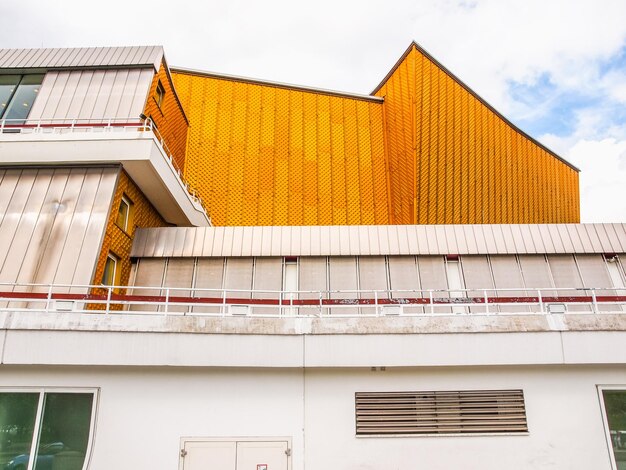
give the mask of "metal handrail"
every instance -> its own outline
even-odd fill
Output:
[[[626,293],[623,288],[515,288],[501,289],[353,290],[309,290],[287,291],[283,290],[225,289],[149,286],[116,286],[61,284],[29,284],[0,283],[0,310],[33,310],[49,312],[64,310],[94,314],[95,310],[106,313],[144,313],[234,316],[242,313],[254,316],[282,317],[295,314],[309,316],[355,316],[469,314],[492,315],[534,313],[545,314],[554,313],[554,306],[562,306],[558,313],[565,313],[568,307],[586,307],[590,313],[626,312]],[[527,307],[525,312],[506,312],[507,307]]]
[[[196,201],[208,215],[207,207],[195,188],[185,179],[182,171],[176,162],[171,151],[167,145],[166,141],[153,122],[149,117],[140,117],[136,118],[113,118],[91,119],[4,119],[0,120],[0,134],[15,131],[26,131],[30,134],[40,134],[48,132],[54,132],[93,131],[97,129],[107,132],[115,130],[129,130],[141,132],[151,132],[157,145],[166,156],[169,163],[180,182],[192,199]]]

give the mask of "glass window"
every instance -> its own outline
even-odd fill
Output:
[[[27,118],[38,93],[41,87],[44,75],[40,74],[37,75],[24,75],[21,80],[9,103],[3,116],[3,119],[12,120],[7,124],[17,124],[21,123]]]
[[[5,112],[18,85],[21,77],[20,75],[0,75],[0,118],[2,118],[4,113]]]
[[[93,392],[85,393],[51,392],[0,392],[0,468],[8,470],[24,470],[28,468],[34,450],[33,470],[63,469],[68,470],[81,470],[84,465],[91,436],[93,408],[95,395]]]
[[[117,268],[117,257],[110,253],[109,253],[106,260],[102,278],[102,285],[113,285],[115,284]]]
[[[27,468],[32,444],[39,399],[39,393],[0,393],[0,468],[12,469]]]
[[[612,455],[615,470],[626,470],[626,390],[617,390],[603,389],[602,393],[606,415],[606,421],[612,448]]]
[[[118,215],[116,224],[124,231],[128,232],[131,224],[131,214],[132,202],[124,195],[121,200],[120,205],[118,211]]]
[[[157,84],[156,93],[156,98],[157,104],[160,108],[163,102],[165,91],[163,86],[160,80]]]

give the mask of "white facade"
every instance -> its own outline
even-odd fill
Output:
[[[187,469],[179,453],[187,440],[289,440],[291,468],[371,469],[376,468],[412,469],[418,463],[433,469],[527,469],[532,468],[611,469],[598,387],[626,384],[626,320],[621,314],[527,315],[492,317],[455,316],[438,323],[422,318],[365,318],[359,323],[343,318],[258,319],[116,314],[104,315],[23,312],[2,315],[3,327],[1,383],[3,387],[62,387],[98,389],[98,404],[89,469],[110,469],[124,462],[124,468]],[[426,390],[486,390],[522,388],[528,424],[528,433],[507,434],[358,437],[355,433],[355,392]]]

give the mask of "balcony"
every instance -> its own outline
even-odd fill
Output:
[[[242,367],[353,367],[477,366],[553,364],[617,364],[626,362],[626,352],[622,346],[626,336],[626,295],[609,289],[560,289],[556,292],[541,289],[516,293],[509,291],[402,291],[349,291],[288,292],[162,288],[158,287],[5,284],[0,286],[0,341],[4,364],[131,365]]]
[[[93,120],[44,119],[23,121],[0,120],[0,166],[45,165],[95,165],[120,164],[151,202],[169,223],[186,226],[210,226],[210,218],[199,195],[185,180],[181,169],[177,167],[171,153],[162,137],[149,119],[115,119]]]

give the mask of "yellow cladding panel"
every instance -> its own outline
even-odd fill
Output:
[[[393,222],[403,224],[502,223],[579,223],[579,201],[578,172],[516,129],[451,75],[414,43],[375,94],[385,98],[384,108],[390,194]]]
[[[340,224],[389,224],[382,104],[374,101],[263,84],[181,72],[174,72],[174,81],[190,123],[187,145],[185,175],[205,202],[215,225],[317,225]]]
[[[185,151],[188,129],[188,124],[179,100],[174,92],[174,88],[165,64],[163,62],[158,72],[153,79],[144,110],[144,114],[152,119],[165,142],[174,160],[176,167],[182,171],[185,163]],[[160,104],[157,90],[159,84],[162,88],[163,93]]]
[[[113,199],[109,218],[93,280],[93,285],[100,285],[106,261],[109,253],[113,254],[118,260],[119,273],[116,277],[119,285],[128,285],[131,266],[129,255],[136,227],[162,227],[168,225],[123,169],[119,175],[116,191]],[[117,225],[118,213],[123,196],[131,203],[129,219],[129,224],[126,230]],[[94,304],[89,307],[97,310],[103,308],[102,304]]]

